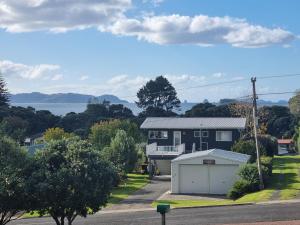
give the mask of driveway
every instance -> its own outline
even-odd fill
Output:
[[[113,210],[124,210],[137,209],[141,209],[152,208],[151,205],[152,202],[157,199],[162,195],[169,190],[170,190],[170,178],[168,177],[155,177],[154,179],[150,181],[150,183],[130,196],[126,199],[117,204],[111,206],[104,209],[104,211]]]

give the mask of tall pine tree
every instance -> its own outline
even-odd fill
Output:
[[[0,107],[3,106],[7,106],[9,101],[9,95],[8,91],[6,87],[6,84],[2,76],[1,75],[0,73]]]
[[[137,106],[147,111],[150,109],[162,110],[163,111],[170,112],[174,109],[176,109],[180,108],[180,101],[177,96],[176,90],[175,89],[172,85],[165,77],[161,76],[155,78],[155,80],[151,80],[147,82],[145,86],[144,86],[138,91],[137,96],[139,101],[135,103],[137,104]]]

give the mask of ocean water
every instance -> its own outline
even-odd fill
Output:
[[[37,110],[48,110],[52,113],[56,115],[62,116],[68,114],[66,113],[72,112],[79,113],[85,111],[87,106],[87,103],[11,103],[11,105],[16,106],[26,107],[30,106],[36,109]],[[141,110],[133,103],[125,103],[124,105],[132,110],[135,115],[137,115]]]
[[[25,107],[25,108],[29,106],[34,108],[37,110],[48,110],[55,115],[63,116],[70,112],[80,113],[81,112],[85,111],[87,106],[87,103],[11,103],[11,105]],[[137,107],[135,103],[124,103],[123,105],[127,107],[132,110],[133,114],[136,115],[141,112],[141,109]],[[181,110],[176,112],[179,114],[183,113],[188,110],[192,108],[192,106],[196,104],[197,103],[182,103],[181,106]]]

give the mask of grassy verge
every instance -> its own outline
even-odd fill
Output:
[[[163,203],[164,204],[171,204],[169,205],[173,208],[184,207],[188,207],[205,206],[212,206],[225,205],[238,204],[240,203],[235,203],[235,201],[231,200],[157,200],[152,203],[152,206],[155,207],[159,204]]]
[[[274,158],[273,173],[272,181],[270,185],[272,189],[279,190],[280,192],[279,196],[281,200],[293,199],[294,198],[299,194],[300,190],[300,178],[299,174],[300,166],[300,155],[297,155],[293,156],[277,156]]]
[[[116,204],[121,201],[127,198],[127,197],[143,187],[147,184],[149,183],[148,176],[149,175],[133,174],[128,174],[128,178],[120,185],[117,187],[113,189],[111,196],[108,202],[108,206],[114,204]]]

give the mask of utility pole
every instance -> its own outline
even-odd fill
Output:
[[[259,186],[260,190],[264,189],[264,185],[262,172],[261,165],[260,153],[258,144],[257,131],[258,122],[257,115],[257,98],[258,98],[256,94],[256,86],[255,88],[256,77],[252,77],[251,79],[253,91],[253,119],[254,125],[253,123],[254,133],[255,143],[256,147],[257,159],[257,163],[259,175],[259,179],[260,183]]]

